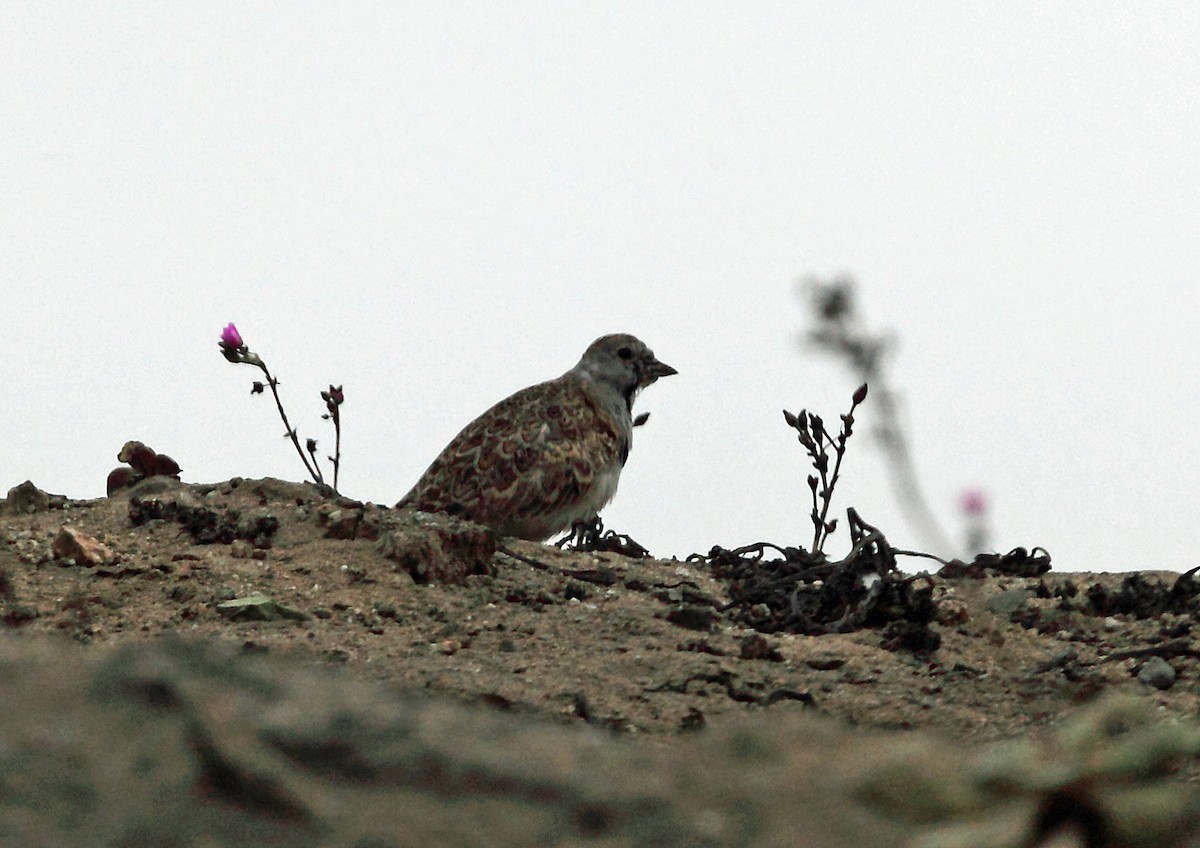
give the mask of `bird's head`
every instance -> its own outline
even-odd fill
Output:
[[[640,340],[630,334],[614,334],[601,337],[590,345],[573,371],[580,376],[598,383],[610,386],[626,398],[627,404],[630,408],[638,391],[653,383],[659,378],[676,374],[676,369],[658,360],[650,349]]]

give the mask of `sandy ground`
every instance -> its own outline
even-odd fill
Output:
[[[15,489],[0,510],[0,635],[8,716],[0,759],[51,746],[75,769],[34,768],[23,779],[0,778],[0,844],[628,845],[1183,844],[1191,837],[1195,762],[1187,739],[1169,741],[1172,822],[1128,836],[1108,800],[1079,800],[1105,779],[1076,777],[1015,794],[1033,799],[1003,836],[953,835],[985,802],[919,802],[942,797],[932,785],[898,803],[877,774],[889,751],[909,765],[908,789],[945,770],[947,786],[971,786],[970,764],[1029,738],[1047,741],[1088,704],[1136,704],[1138,727],[1197,717],[1199,653],[1193,634],[1200,590],[1174,573],[936,576],[904,584],[924,591],[923,641],[895,640],[895,622],[873,620],[820,635],[773,631],[767,611],[738,603],[740,587],[704,558],[685,562],[577,552],[495,537],[468,524],[323,497],[312,487],[267,479],[194,486],[157,476],[100,500],[78,501]],[[375,725],[410,728],[407,737],[432,746],[390,770],[367,762],[388,744],[368,741]],[[323,740],[281,748],[260,722],[286,705],[290,719],[272,719],[295,735],[321,717]],[[49,714],[99,729],[85,740],[41,739]],[[148,803],[147,773],[154,785],[177,785],[191,803]],[[89,803],[58,799],[65,773],[88,779]],[[140,740],[141,767],[124,737],[141,723],[157,741]],[[1158,760],[1123,783],[1161,778]],[[398,791],[381,819],[370,801]],[[527,769],[521,752],[542,751],[539,769]],[[1035,834],[1042,821],[1065,821],[1064,829]],[[475,755],[488,763],[457,773]]]

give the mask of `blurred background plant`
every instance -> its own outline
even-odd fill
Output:
[[[892,385],[887,372],[887,360],[896,348],[894,335],[869,330],[857,303],[855,282],[850,276],[836,276],[828,279],[809,277],[800,282],[800,293],[812,314],[812,327],[804,334],[804,341],[842,361],[860,382],[870,384],[873,407],[870,432],[881,446],[892,492],[905,519],[924,547],[943,555],[962,555],[969,559],[986,548],[989,541],[987,523],[988,501],[981,489],[971,487],[960,494],[959,507],[965,520],[965,530],[961,544],[955,544],[931,507],[917,472],[904,422],[901,398]]]
[[[977,488],[967,488],[962,491],[959,497],[959,507],[965,524],[964,543],[964,559],[970,559],[976,554],[988,551],[990,539],[988,523],[988,500],[985,492]]]

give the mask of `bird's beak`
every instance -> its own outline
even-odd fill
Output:
[[[648,385],[661,377],[674,375],[678,373],[676,369],[656,359],[652,359],[646,366],[644,383]]]

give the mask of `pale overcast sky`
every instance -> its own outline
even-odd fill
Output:
[[[215,342],[229,320],[278,375],[294,424],[332,447],[318,391],[332,382],[346,385],[343,492],[393,504],[462,425],[509,392],[567,370],[597,335],[632,331],[681,373],[646,390],[638,404],[653,417],[640,431],[607,522],[664,556],[759,541],[808,544],[806,462],[779,410],[810,407],[835,420],[856,384],[838,364],[795,343],[807,319],[794,285],[804,275],[855,275],[869,322],[896,335],[893,386],[903,393],[919,471],[931,501],[958,536],[957,494],[972,485],[990,494],[994,547],[1046,546],[1060,569],[1189,568],[1200,563],[1196,545],[1200,219],[1200,5],[1181,3],[153,3],[7,2],[0,14],[0,340],[7,400],[0,421],[0,490],[25,480],[74,497],[99,497],[122,442],[135,437],[176,458],[189,481],[303,474],[269,398],[248,395],[255,370],[223,361]],[[922,546],[894,503],[878,449],[862,435],[852,442],[835,511],[852,504],[898,546]]]

